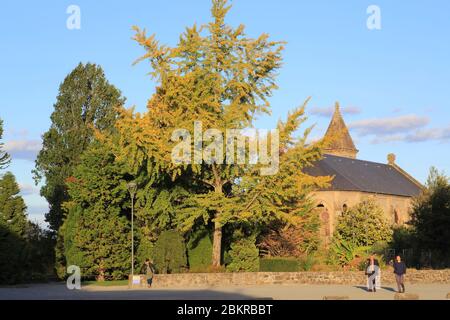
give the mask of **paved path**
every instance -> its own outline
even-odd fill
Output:
[[[369,299],[378,300],[393,300],[395,292],[391,286],[385,286],[375,293],[367,292],[363,286],[331,285],[270,285],[235,287],[194,288],[190,289],[184,288],[158,289],[136,289],[130,290],[125,287],[109,287],[87,286],[79,290],[68,290],[64,284],[60,283],[53,284],[41,284],[11,287],[0,287],[0,299],[43,299],[47,300],[74,299],[88,300],[95,299],[151,299],[183,300],[187,299],[200,300],[233,299],[281,299],[292,300],[321,299],[325,296],[347,296],[352,300],[364,300]],[[450,284],[417,284],[407,286],[407,292],[418,294],[421,299],[446,299],[447,293],[450,293]]]

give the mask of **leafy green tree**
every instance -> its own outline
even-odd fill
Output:
[[[120,208],[108,207],[99,204],[87,209],[83,210],[79,224],[79,228],[74,240],[74,244],[78,251],[82,253],[84,265],[81,265],[83,273],[88,276],[95,276],[97,281],[124,279],[130,273],[130,249],[131,247],[129,226],[126,218],[120,215]]]
[[[259,251],[255,244],[255,237],[246,237],[238,240],[231,245],[231,250],[227,253],[229,254],[230,262],[226,267],[227,271],[232,272],[255,272],[259,271]]]
[[[53,254],[53,242],[48,233],[36,224],[27,221],[25,237],[21,237],[15,232],[11,230],[10,224],[0,218],[0,284],[10,284],[40,280],[39,281],[47,280],[49,276],[53,276],[54,255]]]
[[[3,150],[4,146],[4,145],[1,141],[3,134],[3,121],[4,120],[0,119],[0,169],[4,169],[5,168],[9,165],[10,161],[10,157],[8,153],[7,153]]]
[[[27,221],[26,206],[24,201],[20,194],[20,189],[13,174],[8,172],[0,178],[0,283],[14,283],[26,280],[30,280],[34,279],[36,274],[46,275],[46,268],[49,262],[48,258],[49,254],[45,247],[41,229],[36,225]]]
[[[373,200],[369,199],[370,200],[364,200],[347,210],[338,220],[335,232],[335,236],[357,246],[370,246],[378,242],[389,242],[392,237],[392,230],[384,214],[383,209],[376,204]]]
[[[450,264],[450,247],[450,180],[444,173],[440,173],[436,168],[431,168],[425,191],[414,201],[410,224],[413,226],[414,233],[417,239],[419,247],[423,249],[433,250],[442,257],[446,257]]]
[[[128,206],[129,202],[129,197],[126,187],[126,169],[120,162],[116,161],[114,156],[108,148],[96,142],[81,156],[80,163],[74,170],[74,175],[68,179],[69,193],[71,200],[63,205],[69,213],[62,228],[65,257],[66,263],[79,263],[84,276],[94,276],[99,280],[124,278],[130,270],[130,262],[131,234],[127,217],[129,212]]]
[[[266,223],[272,220],[281,220],[292,223],[303,215],[310,213],[313,207],[308,195],[313,188],[326,183],[326,179],[310,177],[302,173],[302,169],[321,157],[319,144],[306,145],[306,138],[310,130],[306,130],[303,137],[295,140],[292,135],[305,120],[304,106],[289,114],[287,121],[277,124],[280,131],[280,172],[275,176],[262,178],[259,172],[260,166],[231,163],[223,164],[214,162],[210,163],[178,165],[172,162],[171,154],[176,143],[170,140],[174,129],[186,128],[193,135],[195,118],[202,121],[203,130],[217,129],[223,132],[227,129],[244,129],[252,126],[257,115],[270,113],[269,98],[276,87],[275,78],[281,63],[282,42],[271,41],[266,33],[255,39],[245,36],[243,25],[233,28],[225,23],[225,17],[230,8],[225,0],[212,0],[212,21],[201,28],[195,27],[187,28],[176,47],[161,46],[154,36],[147,37],[145,32],[136,28],[135,39],[147,52],[140,60],[148,59],[152,68],[152,75],[158,82],[156,92],[148,102],[148,111],[142,115],[131,110],[122,109],[116,126],[120,136],[120,157],[128,160],[134,172],[145,166],[150,175],[167,174],[175,183],[184,175],[191,184],[197,184],[202,189],[188,195],[178,195],[177,200],[177,227],[183,232],[190,232],[198,223],[213,224],[213,241],[212,262],[215,267],[221,265],[222,241],[222,229],[238,222]],[[202,144],[206,145],[211,142],[204,138]]]
[[[180,233],[174,230],[168,230],[162,232],[155,244],[153,251],[153,258],[156,269],[161,273],[177,273],[182,272],[183,268],[187,266],[186,247],[184,239]]]
[[[81,227],[80,222],[83,209],[78,205],[72,205],[68,212],[65,220],[59,231],[56,248],[57,258],[57,263],[56,265],[57,273],[60,278],[64,278],[66,274],[66,267],[70,265],[85,266],[88,264],[85,260],[82,252],[75,242],[75,238]]]
[[[28,223],[26,213],[26,205],[20,193],[20,188],[16,181],[15,176],[10,172],[8,172],[0,178],[0,220],[9,226],[9,230],[14,233],[20,238],[24,239],[27,231]]]
[[[87,149],[93,139],[94,129],[112,131],[117,115],[115,107],[124,103],[120,91],[108,82],[101,67],[90,63],[84,64],[80,63],[64,80],[60,86],[58,95],[51,118],[51,127],[43,136],[43,146],[36,159],[36,167],[33,171],[36,183],[45,177],[45,184],[41,190],[41,195],[45,197],[50,206],[50,210],[46,215],[46,220],[52,230],[56,232],[62,223],[64,217],[62,207],[62,203],[68,200],[66,179],[71,176],[75,167],[79,162],[80,155]]]
[[[0,219],[0,284],[13,284],[22,281],[24,277],[24,271],[23,264],[25,260],[24,251],[25,245],[24,240],[15,233],[11,231],[8,224],[2,219]]]
[[[47,281],[49,277],[53,278],[55,274],[54,269],[55,256],[54,253],[54,240],[50,231],[42,228],[37,224],[29,221],[25,237],[25,245],[24,252],[25,260],[22,266],[26,273],[25,278],[26,281]]]

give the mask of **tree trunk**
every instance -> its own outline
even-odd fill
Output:
[[[214,230],[213,237],[212,263],[212,267],[221,267],[221,255],[222,233],[222,227],[221,223],[217,221],[221,213],[219,209],[215,214]],[[215,166],[213,166],[213,171],[215,178],[215,192],[221,194],[223,193],[222,186],[222,182]]]
[[[213,238],[212,262],[213,267],[220,267],[221,263],[221,252],[222,232],[222,227],[219,222],[215,222]]]
[[[98,272],[99,270],[99,272],[96,278],[97,281],[101,282],[105,281],[105,270],[103,266],[104,265],[103,263],[103,259],[101,259],[99,266]]]

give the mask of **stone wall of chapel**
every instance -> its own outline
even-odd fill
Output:
[[[348,191],[319,191],[312,194],[317,206],[322,205],[327,212],[329,217],[327,227],[331,234],[334,232],[338,218],[343,212],[345,208],[349,208],[368,198],[372,198],[383,210],[386,219],[393,224],[403,225],[409,220],[410,210],[411,210],[412,198],[408,197],[389,195],[377,194],[364,192]]]

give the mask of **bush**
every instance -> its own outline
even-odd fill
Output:
[[[141,235],[139,240],[139,244],[136,255],[136,259],[137,267],[141,269],[143,269],[144,268],[146,259],[152,258],[154,256],[153,251],[154,247],[154,243],[148,239],[145,235]]]
[[[367,256],[367,252],[369,251],[370,247],[366,246],[360,246],[355,243],[351,241],[348,241],[339,237],[334,237],[331,245],[329,255],[329,262],[334,265],[339,265],[342,267],[348,267],[352,268],[359,264],[359,262],[363,257]]]
[[[232,272],[256,272],[260,269],[259,260],[259,251],[255,244],[255,237],[251,237],[249,238],[243,238],[237,241],[231,245],[231,249],[228,253],[230,258],[230,264],[226,267],[227,271]]]
[[[212,262],[212,240],[211,242],[209,231],[205,229],[203,229],[194,233],[191,237],[188,243],[187,248],[189,267],[191,271],[195,271],[200,272],[208,269]]]
[[[313,255],[306,255],[300,258],[292,257],[270,257],[260,259],[260,272],[289,272],[310,271],[313,267],[315,265],[316,261]]]
[[[310,255],[306,255],[302,257],[299,258],[299,270],[302,271],[310,271],[316,262],[316,261],[313,255],[311,253]]]
[[[373,200],[364,200],[348,210],[343,216],[338,219],[338,223],[336,227],[335,235],[358,246],[370,246],[377,242],[386,242],[391,240],[392,236],[392,230],[388,222],[384,217],[383,209],[376,204]]]
[[[392,240],[390,243],[390,247],[396,251],[397,252],[399,252],[404,249],[408,249],[414,247],[416,243],[416,241],[414,233],[412,228],[409,228],[405,226],[401,226],[393,228],[393,235]]]
[[[374,243],[371,247],[370,252],[375,253],[381,255],[385,254],[386,250],[389,249],[389,245],[388,243],[383,241],[381,241]]]
[[[222,265],[220,266],[214,266],[211,265],[207,266],[200,266],[192,268],[189,269],[189,272],[192,273],[225,273],[226,271],[226,267]]]
[[[167,231],[163,231],[156,242],[153,251],[153,256],[154,264],[158,273],[180,273],[187,264],[186,249],[184,238],[177,231],[173,230],[169,230]]]
[[[300,264],[298,259],[294,258],[283,258],[279,257],[281,258],[261,258],[260,261],[260,269],[258,269],[262,272],[296,272],[300,270]]]

